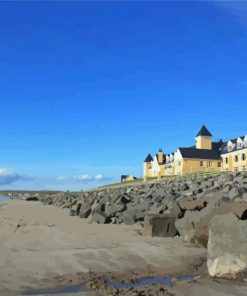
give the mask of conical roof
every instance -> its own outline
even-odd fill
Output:
[[[144,161],[145,162],[149,162],[153,161],[153,158],[149,153]]]
[[[212,137],[212,135],[209,131],[205,125],[203,125],[197,134],[196,137],[201,136],[205,136]]]

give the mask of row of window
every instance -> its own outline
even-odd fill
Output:
[[[246,166],[243,166],[242,169],[237,167],[234,168],[234,171],[237,172],[240,170],[246,171],[244,170],[246,170]]]
[[[240,157],[237,155],[234,156],[234,162],[238,162],[239,160],[244,161],[246,160],[246,156],[244,153],[240,155]],[[228,158],[227,156],[224,160],[225,164],[228,164]]]
[[[213,163],[211,161],[205,162],[207,161],[200,161],[200,166],[202,167],[207,166],[208,167],[212,167]],[[221,167],[221,162],[218,162],[217,165],[219,167]]]

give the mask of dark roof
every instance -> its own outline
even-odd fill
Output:
[[[121,175],[121,181],[127,178],[129,175]]]
[[[151,155],[149,153],[148,155],[144,161],[145,162],[149,162],[153,161],[153,159]]]
[[[212,142],[212,148],[213,150],[217,150],[217,151],[221,150],[221,148],[224,142],[223,142],[221,138],[218,142]]]
[[[183,158],[200,159],[216,160],[220,160],[220,152],[216,150],[201,149],[191,148],[179,148],[180,151]]]
[[[197,134],[196,137],[201,136],[205,136],[212,137],[212,135],[209,131],[205,125],[203,125]]]
[[[166,156],[167,155],[163,154],[163,162],[160,163],[159,160],[158,155],[160,154],[156,154],[155,157],[156,157],[159,164],[162,165],[160,164],[165,164],[166,160]],[[161,151],[160,150],[160,152],[161,152]]]
[[[228,141],[223,143],[222,142],[221,150],[221,154],[225,154],[230,153],[235,151],[239,151],[243,149],[246,149],[247,147],[244,146],[244,145],[240,148],[238,148],[237,143],[238,138],[234,139],[232,139]],[[231,141],[233,144],[233,149],[230,151],[228,151],[227,145],[229,141]],[[245,136],[240,136],[242,137],[238,137],[242,139],[242,141],[244,140]]]

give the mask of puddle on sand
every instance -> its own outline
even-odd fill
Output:
[[[60,294],[77,293],[85,291],[89,291],[85,288],[84,284],[79,284],[75,285],[72,285],[66,286],[62,288],[47,289],[31,290],[25,291],[20,294],[22,295],[30,296],[39,295],[45,295]]]
[[[157,277],[153,277],[149,278],[144,278],[139,280],[135,282],[123,283],[113,282],[112,280],[108,279],[105,280],[105,284],[106,284],[115,288],[121,289],[128,288],[133,288],[141,286],[156,284],[162,284],[168,286],[172,286],[175,284],[172,280],[171,278],[167,277],[163,278]],[[85,286],[84,284],[79,284],[75,285],[69,285],[62,288],[47,289],[31,290],[25,291],[21,293],[21,295],[26,296],[35,296],[33,295],[39,296],[48,295],[59,294],[65,294],[74,293],[85,292],[89,291]],[[190,281],[196,278],[197,277],[191,276],[182,276],[175,278],[179,281]]]
[[[0,201],[7,201],[12,199],[8,196],[0,196]]]
[[[133,288],[141,286],[156,284],[162,284],[168,286],[172,286],[175,284],[172,280],[172,279],[167,277],[165,278],[154,277],[150,278],[144,278],[139,280],[135,282],[124,283],[120,283],[114,282],[108,279],[106,279],[105,283],[115,288],[121,289],[124,288]],[[175,278],[179,281],[190,281],[194,279],[196,277],[190,276],[182,276]]]

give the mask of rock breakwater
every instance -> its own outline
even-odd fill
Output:
[[[70,209],[71,215],[76,215],[80,217],[96,223],[126,224],[130,225],[135,224],[143,225],[144,217],[147,214],[167,214],[172,215],[177,219],[176,226],[180,235],[184,240],[192,242],[198,242],[206,247],[208,240],[208,231],[209,223],[215,215],[220,215],[228,213],[233,213],[240,219],[247,219],[247,172],[239,172],[237,173],[223,173],[216,175],[201,175],[190,177],[181,177],[165,179],[158,182],[133,184],[129,183],[124,186],[97,189],[83,192],[72,193],[68,192],[62,192],[54,194],[44,195],[42,199],[43,203]]]

